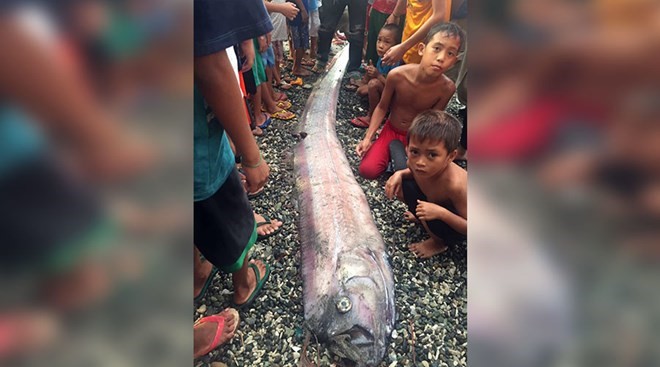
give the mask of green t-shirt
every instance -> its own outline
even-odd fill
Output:
[[[224,183],[235,165],[235,159],[223,127],[207,106],[199,90],[195,86],[194,91],[194,202],[206,199],[213,195]]]

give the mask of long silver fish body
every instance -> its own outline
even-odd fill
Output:
[[[299,202],[302,267],[304,314],[307,327],[337,355],[353,361],[359,366],[375,366],[383,359],[395,321],[395,310],[393,276],[385,245],[372,217],[366,197],[352,173],[335,131],[337,98],[349,52],[345,48],[332,68],[310,95],[301,120],[301,130],[307,134],[296,148],[294,161]]]

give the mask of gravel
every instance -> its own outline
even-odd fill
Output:
[[[349,124],[351,118],[364,115],[369,104],[342,87],[338,101],[337,120],[337,133],[359,184],[363,188],[373,212],[374,218],[389,250],[394,275],[397,318],[392,339],[381,366],[466,366],[467,352],[467,279],[466,242],[444,255],[427,260],[417,260],[407,249],[408,244],[425,239],[426,235],[421,228],[404,220],[404,204],[386,199],[383,189],[385,178],[375,181],[364,180],[356,173],[359,161],[353,149],[366,132]],[[275,120],[258,140],[258,144],[271,169],[271,175],[264,194],[252,201],[256,211],[285,222],[278,234],[255,244],[251,257],[262,259],[273,267],[271,276],[260,296],[250,309],[240,312],[241,320],[237,334],[231,341],[194,362],[196,367],[209,367],[215,361],[231,366],[297,366],[303,351],[304,332],[303,327],[302,282],[300,275],[300,245],[297,228],[298,212],[295,204],[296,198],[292,156],[295,145],[300,138],[297,130],[298,120],[288,121]],[[219,273],[204,298],[194,305],[194,318],[214,314],[231,305],[232,289],[230,275]],[[307,351],[308,358],[321,366],[340,365],[323,346],[312,342]],[[286,92],[293,105],[291,111],[300,117],[311,89],[294,87]],[[457,117],[458,102],[454,98],[446,110]],[[304,77],[305,83],[315,86],[320,76]]]

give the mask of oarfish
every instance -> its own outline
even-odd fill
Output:
[[[294,160],[300,215],[299,230],[301,241],[304,316],[307,327],[337,355],[355,362],[359,366],[376,366],[384,356],[395,321],[395,310],[393,277],[385,245],[372,217],[365,195],[354,177],[335,132],[337,98],[349,52],[345,50],[337,58],[335,64],[309,96],[301,121],[301,129],[306,135],[296,148]]]

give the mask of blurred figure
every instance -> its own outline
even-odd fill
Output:
[[[470,253],[470,361],[489,366],[627,365],[657,365],[659,360],[654,350],[660,336],[650,325],[656,321],[657,292],[651,290],[658,278],[657,251],[659,221],[657,214],[658,141],[656,105],[660,74],[656,65],[660,48],[660,3],[645,0],[624,2],[604,1],[511,1],[485,12],[474,23],[470,61],[471,135],[471,182],[479,185],[470,190],[471,213],[483,216],[481,220],[469,218],[482,232],[484,223],[493,224],[489,238],[472,236]],[[505,326],[493,326],[492,322],[512,314],[522,315]],[[487,301],[493,288],[490,279],[498,279],[497,303]],[[533,257],[545,264],[541,267],[528,266]],[[481,253],[487,249],[498,256],[489,259]],[[575,317],[572,327],[561,330]],[[511,279],[499,274],[516,274]],[[544,329],[544,338],[535,337]],[[491,205],[497,212],[486,210]],[[550,301],[547,293],[555,295]]]
[[[0,45],[10,51],[0,62],[0,211],[0,240],[3,303],[0,307],[0,361],[38,362],[41,355],[36,352],[56,341],[59,346],[67,346],[79,336],[69,332],[74,328],[70,320],[76,319],[75,331],[91,336],[87,316],[106,305],[105,300],[117,301],[115,290],[119,283],[130,279],[144,267],[135,248],[127,252],[124,241],[128,238],[118,224],[122,222],[106,209],[119,197],[117,184],[139,186],[133,178],[144,175],[154,162],[154,149],[135,132],[135,126],[128,127],[107,109],[107,101],[100,98],[105,75],[99,75],[88,47],[107,26],[105,7],[98,1],[74,1],[59,7],[48,8],[19,4],[3,3],[0,24]],[[56,353],[59,357],[75,359],[81,352],[103,354],[98,347],[102,342],[95,338],[88,338],[83,345]],[[126,323],[110,311],[95,321],[98,326],[108,319],[113,319],[115,328]],[[49,365],[71,365],[48,353]],[[70,28],[62,26],[61,19],[71,19]],[[102,327],[97,327],[95,333],[102,333]]]

